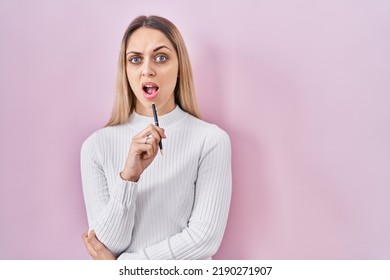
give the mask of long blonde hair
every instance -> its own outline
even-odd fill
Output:
[[[179,31],[173,23],[166,19],[158,16],[139,16],[132,21],[125,32],[121,44],[118,65],[116,85],[116,94],[112,114],[106,126],[112,126],[125,123],[135,108],[136,97],[129,84],[126,73],[126,52],[128,40],[134,31],[141,27],[145,27],[155,29],[161,31],[170,41],[174,47],[178,56],[179,69],[177,81],[174,93],[176,104],[182,109],[200,120],[200,116],[196,100],[191,66],[187,50],[183,39]]]

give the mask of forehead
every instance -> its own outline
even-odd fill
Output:
[[[165,35],[165,34],[160,31],[156,29],[141,27],[132,33],[128,40],[127,45],[127,51],[147,51],[163,45],[168,47],[173,51],[173,47],[169,39]]]

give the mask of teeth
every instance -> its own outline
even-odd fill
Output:
[[[145,85],[146,86],[144,87],[151,88],[155,86],[149,85]]]

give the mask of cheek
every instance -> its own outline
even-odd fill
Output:
[[[172,75],[172,73],[170,73],[170,74],[166,76],[165,83],[166,90],[170,91],[168,92],[173,92],[175,88],[177,81],[177,75]]]
[[[135,81],[134,75],[128,74],[126,73],[128,83],[133,93],[138,97],[141,93],[138,86],[136,85],[138,85],[137,81]]]
[[[130,85],[134,84],[135,81],[134,74],[133,72],[126,70],[126,76],[128,81]]]
[[[168,84],[169,82],[170,87],[174,87],[173,88],[176,86],[178,75],[178,69],[179,68],[175,67],[169,71],[166,76],[167,78]]]

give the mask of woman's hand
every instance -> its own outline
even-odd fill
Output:
[[[162,138],[166,138],[164,131],[165,130],[152,124],[133,137],[126,163],[124,168],[121,174],[122,179],[134,182],[138,182],[139,178],[143,172],[151,163],[154,159],[158,152],[159,146],[159,142]]]
[[[100,242],[97,238],[94,231],[92,230],[88,235],[88,231],[82,235],[82,238],[89,254],[94,260],[114,260],[116,259],[114,255],[105,247],[103,243]]]

